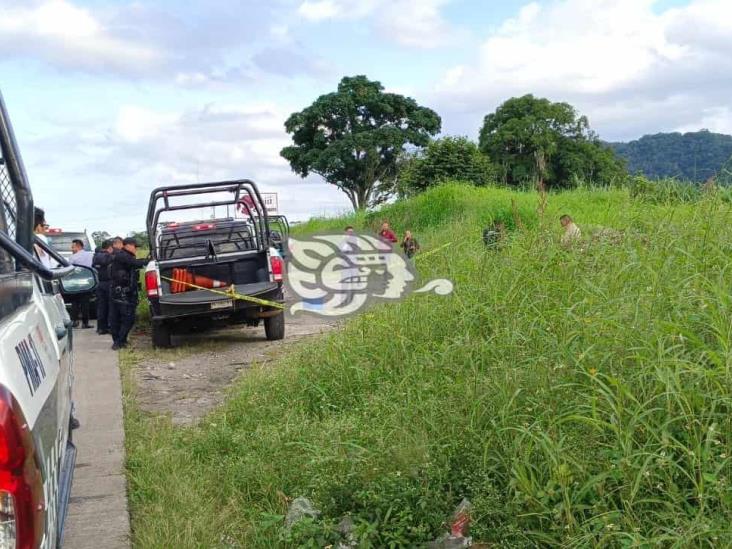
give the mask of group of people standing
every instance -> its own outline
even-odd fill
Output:
[[[411,231],[407,230],[400,244],[400,246],[407,257],[411,258],[419,251],[420,247],[417,239],[413,236]],[[389,222],[383,222],[379,233],[379,237],[387,242],[396,243],[399,241],[394,231],[390,227]]]
[[[137,259],[137,241],[133,238],[123,238],[118,236],[104,241],[94,253],[85,249],[83,241],[76,239],[71,242],[71,255],[68,260],[71,264],[94,269],[98,277],[98,284],[96,292],[97,333],[101,335],[111,335],[113,340],[112,350],[117,350],[128,346],[128,334],[134,325],[136,309],[139,299],[139,270],[147,265],[148,259]],[[90,318],[90,297],[88,293],[70,297],[72,309],[71,314],[73,326],[88,329],[92,327],[89,322]],[[39,208],[35,208],[34,233],[47,244],[45,234],[49,227],[45,219],[45,212]],[[55,261],[40,247],[36,245],[36,253],[40,261],[49,269],[54,267]]]
[[[116,237],[103,242],[100,248],[94,253],[92,265],[99,275],[99,285],[97,291],[97,333],[101,335],[110,334],[113,339],[112,349],[116,350],[128,346],[128,335],[134,324],[136,311],[139,300],[139,270],[148,263],[148,259],[137,259],[137,241],[133,238]]]
[[[400,246],[408,258],[411,258],[419,251],[420,247],[417,239],[413,236],[411,231],[407,230],[404,237],[401,242]],[[389,222],[383,222],[378,235],[381,239],[392,244],[398,243],[399,241],[394,231],[390,227]],[[353,226],[349,225],[345,227],[345,232],[346,236],[355,234]]]

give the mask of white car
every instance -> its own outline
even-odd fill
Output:
[[[0,548],[52,548],[61,546],[76,452],[71,440],[73,363],[71,323],[59,293],[61,287],[67,292],[94,291],[97,277],[91,269],[69,266],[59,255],[55,258],[60,266],[52,270],[46,269],[33,253],[36,242],[31,228],[34,210],[32,196],[3,101],[0,94],[0,252]]]

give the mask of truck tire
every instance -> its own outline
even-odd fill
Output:
[[[284,338],[285,334],[285,317],[284,312],[275,316],[264,319],[265,332],[267,340],[280,340]]]
[[[152,343],[154,348],[171,348],[171,334],[170,327],[164,323],[152,323]]]

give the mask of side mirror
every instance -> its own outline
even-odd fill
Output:
[[[71,273],[59,279],[62,293],[69,295],[78,295],[95,291],[98,285],[98,277],[95,270],[87,267],[80,266],[76,266]]]

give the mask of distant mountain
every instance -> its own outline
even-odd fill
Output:
[[[674,177],[683,180],[702,182],[717,174],[721,168],[732,156],[732,136],[723,134],[713,133],[707,130],[682,134],[678,133],[661,133],[644,136],[637,140],[626,143],[607,143],[616,153],[627,161],[627,166],[630,173],[641,173],[650,178]]]

